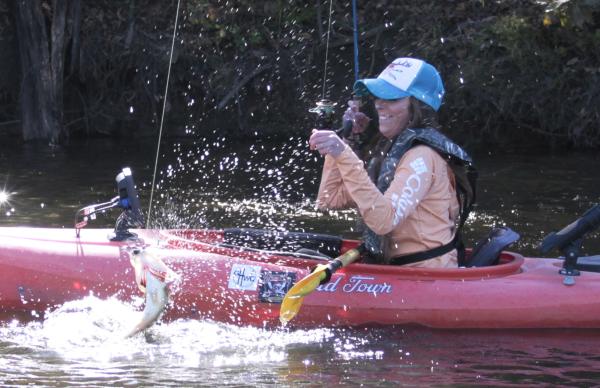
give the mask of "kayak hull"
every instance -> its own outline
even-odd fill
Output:
[[[301,328],[322,327],[387,325],[420,325],[435,328],[486,328],[507,329],[530,328],[600,328],[600,273],[582,272],[571,287],[564,285],[562,276],[558,274],[563,262],[557,259],[525,258],[516,253],[503,252],[500,265],[481,268],[429,269],[361,264],[353,264],[335,273],[330,281],[305,298],[300,313],[287,325]],[[309,273],[310,269],[322,261],[285,254],[223,245],[221,231],[160,231],[138,230],[138,234],[144,244],[159,252],[162,260],[181,277],[172,290],[172,301],[163,319],[209,319],[230,324],[278,328],[280,300],[291,285]],[[129,260],[129,250],[142,242],[110,242],[108,229],[84,229],[78,239],[73,229],[15,228],[0,228],[0,316],[5,319],[12,317],[41,318],[46,311],[91,294],[101,298],[114,296],[126,302],[140,295]],[[355,246],[356,242],[344,240],[342,251]]]

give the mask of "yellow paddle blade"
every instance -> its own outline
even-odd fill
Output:
[[[327,269],[333,273],[340,269],[359,259],[361,255],[366,249],[363,243],[356,248],[348,251],[334,260],[330,261],[327,265],[323,264],[317,266],[315,270],[310,274],[306,276],[294,285],[286,294],[282,301],[280,309],[280,321],[284,325],[296,316],[299,311],[303,301],[304,297],[315,290],[327,276]]]
[[[280,310],[280,318],[279,316],[280,321],[284,326],[291,320],[296,316],[299,311],[303,301],[304,297],[298,297],[296,298],[288,298],[283,300]]]
[[[304,297],[315,290],[326,276],[327,265],[319,265],[312,273],[306,276],[294,285],[286,294],[283,299],[280,309],[280,321],[285,324],[295,317],[301,307]]]
[[[285,295],[284,299],[289,298],[295,299],[301,297],[303,297],[312,292],[317,288],[322,280],[326,277],[326,273],[327,265],[321,265],[318,265],[314,271],[296,283]]]

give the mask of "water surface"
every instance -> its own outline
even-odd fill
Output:
[[[600,331],[546,330],[510,331],[444,331],[410,327],[342,329],[321,329],[289,332],[230,326],[208,321],[178,321],[157,325],[145,335],[125,340],[120,336],[136,318],[136,307],[112,299],[102,300],[90,297],[64,305],[42,321],[0,323],[0,386],[33,384],[47,386],[152,386],[234,386],[407,385],[464,386],[537,384],[591,387],[600,377]],[[313,207],[322,158],[308,151],[304,139],[292,138],[280,142],[256,141],[236,145],[226,139],[208,140],[204,139],[168,140],[162,145],[150,224],[155,227],[215,227],[242,226],[315,231],[352,237],[356,215],[353,211],[319,212]],[[75,211],[87,204],[106,201],[116,195],[114,177],[123,166],[132,167],[144,208],[148,206],[156,145],[151,143],[97,141],[53,151],[47,148],[0,146],[0,184],[11,196],[0,205],[0,226],[72,227]],[[596,154],[574,153],[565,154],[497,153],[478,152],[475,156],[480,172],[478,205],[465,228],[468,242],[481,238],[493,226],[508,225],[523,237],[513,249],[531,256],[540,256],[537,247],[544,235],[567,225],[598,201],[600,159]],[[600,253],[600,240],[597,232],[585,240],[587,253]],[[117,213],[108,213],[97,218],[95,227],[112,227]]]

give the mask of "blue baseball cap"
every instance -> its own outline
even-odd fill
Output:
[[[423,60],[412,58],[398,58],[385,68],[377,78],[362,79],[355,82],[353,89],[356,96],[365,96],[371,94],[377,98],[386,100],[397,99],[412,96],[430,106],[437,111],[441,104],[445,92],[442,80],[438,71],[431,65]]]

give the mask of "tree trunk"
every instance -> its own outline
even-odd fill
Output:
[[[62,119],[63,109],[63,84],[65,37],[66,13],[68,0],[54,0],[51,18],[52,24],[48,27],[43,7],[48,8],[47,4],[40,0],[17,0],[15,9],[22,73],[20,110],[23,126],[23,134],[24,140],[45,140],[52,144],[58,144],[63,133]]]
[[[68,135],[64,129],[63,124],[63,99],[65,48],[66,17],[69,0],[54,0],[52,24],[51,27],[51,41],[50,74],[52,78],[51,84],[55,106],[55,112],[59,127],[59,135]]]
[[[130,49],[135,33],[135,0],[130,0],[129,5],[128,19],[128,23],[126,35],[124,44],[127,51]]]
[[[67,31],[69,32],[71,43],[70,58],[70,62],[68,74],[71,75],[75,74],[79,69],[81,57],[80,46],[81,14],[81,0],[72,0],[70,5],[69,16],[67,23]]]

